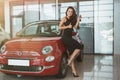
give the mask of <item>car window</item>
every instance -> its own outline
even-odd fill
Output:
[[[45,37],[52,37],[60,35],[59,34],[58,24],[55,24],[51,23],[53,24],[47,23],[45,23],[44,26],[39,26],[39,30],[40,29],[38,33],[39,33],[40,36]]]
[[[52,25],[51,26],[51,31],[54,32],[58,35],[60,34],[60,30],[58,28],[58,24],[54,24]]]
[[[25,37],[26,36],[33,36],[46,37],[54,37],[59,36],[60,30],[59,32],[58,25],[57,23],[50,22],[52,23],[48,22],[44,22],[46,23],[35,23],[27,26],[22,30],[19,32],[17,36]]]
[[[24,36],[25,35],[36,35],[38,26],[37,24],[33,25],[32,25],[27,28],[26,28]]]

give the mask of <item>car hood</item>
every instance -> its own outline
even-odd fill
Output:
[[[6,49],[9,51],[32,51],[30,50],[35,51],[39,51],[37,50],[41,51],[39,50],[45,46],[49,45],[54,46],[55,43],[61,39],[61,37],[53,37],[47,38],[49,37],[45,38],[46,37],[42,38],[16,38],[12,39],[6,43]]]
[[[45,56],[44,55],[40,53],[42,53],[42,49],[46,46],[52,46],[54,50],[53,51],[54,54],[55,52],[54,51],[56,51],[55,47],[56,49],[58,42],[59,44],[59,40],[61,43],[61,37],[52,37],[50,38],[17,38],[11,39],[11,40],[6,42],[5,44],[6,46],[6,50],[3,54],[3,56],[10,57],[11,58],[16,57],[16,58],[21,56],[25,58],[29,58],[28,57],[30,58],[42,56],[41,57]]]

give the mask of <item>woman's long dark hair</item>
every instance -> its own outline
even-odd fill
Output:
[[[71,17],[70,18],[71,24],[74,26],[76,24],[77,20],[77,15],[74,8],[71,6],[69,6],[66,11],[66,17],[67,15],[67,11],[70,9],[74,10],[73,11],[73,13]]]

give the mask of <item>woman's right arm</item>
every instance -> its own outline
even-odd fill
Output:
[[[62,30],[69,28],[72,28],[72,25],[71,24],[67,26],[64,25],[65,21],[66,23],[66,18],[65,17],[63,18],[62,19],[59,24],[59,29]]]

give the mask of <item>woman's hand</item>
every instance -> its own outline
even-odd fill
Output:
[[[78,22],[81,21],[82,17],[81,15],[80,15],[77,20]]]
[[[77,29],[79,29],[79,22],[80,22],[82,18],[81,14],[77,19],[77,21],[74,27]]]
[[[71,22],[68,26],[68,28],[72,28]]]

